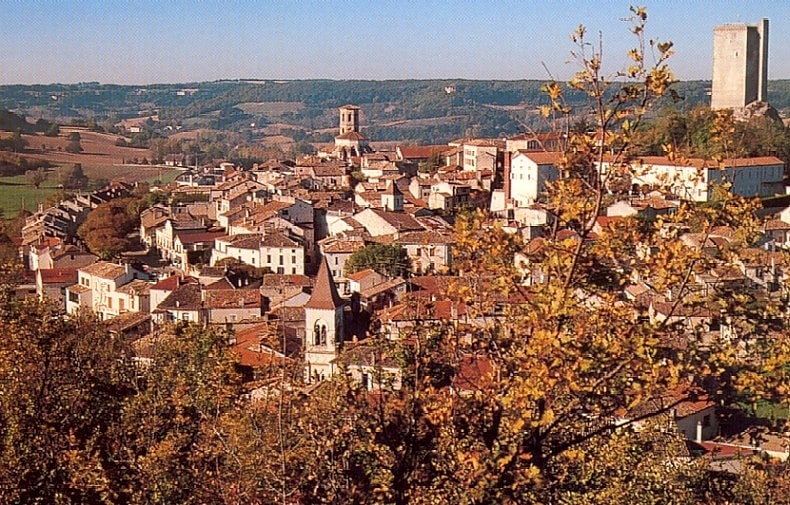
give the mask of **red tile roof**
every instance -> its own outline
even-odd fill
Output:
[[[39,272],[43,284],[69,284],[69,285],[77,283],[78,277],[77,269],[66,268],[62,269],[54,268],[56,269],[40,269]]]

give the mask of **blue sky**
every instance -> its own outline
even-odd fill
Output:
[[[168,83],[242,78],[283,79],[323,78],[348,79],[465,78],[476,79],[547,79],[547,68],[556,79],[567,79],[577,68],[567,62],[573,46],[568,35],[582,22],[594,40],[603,32],[604,58],[612,71],[626,64],[625,52],[635,44],[623,20],[631,3],[611,0],[428,1],[414,0],[270,0],[264,1],[220,0],[0,0],[0,84],[96,81],[123,84]],[[711,79],[712,27],[729,22],[754,23],[764,16],[771,20],[769,43],[769,79],[790,79],[790,1],[763,1],[664,0],[648,4],[648,37],[674,41],[676,53],[671,65],[678,79]]]

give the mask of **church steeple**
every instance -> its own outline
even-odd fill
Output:
[[[333,375],[335,369],[334,362],[338,352],[342,347],[344,339],[343,302],[335,286],[332,274],[324,257],[320,266],[311,297],[305,305],[305,340],[304,345],[305,355],[305,377],[308,382],[327,379]]]

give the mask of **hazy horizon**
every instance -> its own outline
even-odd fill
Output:
[[[605,69],[612,73],[628,64],[626,53],[636,43],[626,22],[629,3],[611,0],[600,2],[583,1],[478,3],[470,0],[442,2],[427,1],[370,3],[354,0],[332,2],[313,0],[295,2],[213,1],[66,1],[44,0],[31,2],[5,2],[0,10],[0,26],[4,34],[0,42],[0,84],[72,84],[82,82],[125,85],[175,84],[227,80],[398,80],[421,79],[501,81],[569,79],[578,67],[567,63],[573,45],[568,35],[580,24],[587,26],[589,41],[597,44],[599,31],[603,38]],[[705,0],[685,4],[669,1],[648,5],[647,39],[673,40],[676,54],[669,63],[679,81],[711,80],[713,27],[725,23],[755,23],[762,17],[769,18],[769,80],[790,79],[790,32],[782,25],[790,20],[790,4],[765,0],[724,2]]]

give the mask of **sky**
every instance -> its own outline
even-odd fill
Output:
[[[612,0],[455,0],[433,1],[411,0],[124,0],[0,0],[0,84],[34,84],[90,82],[125,84],[181,83],[225,79],[481,79],[568,79],[579,67],[568,60],[574,47],[569,35],[583,23],[592,43],[602,34],[605,69],[612,72],[627,65],[626,52],[636,44],[625,18],[632,3]],[[790,25],[790,3],[785,0],[663,0],[645,4],[648,12],[647,37],[674,43],[675,53],[669,64],[679,80],[711,79],[713,26],[728,23],[754,23],[764,17],[769,19],[769,79],[790,79]]]

